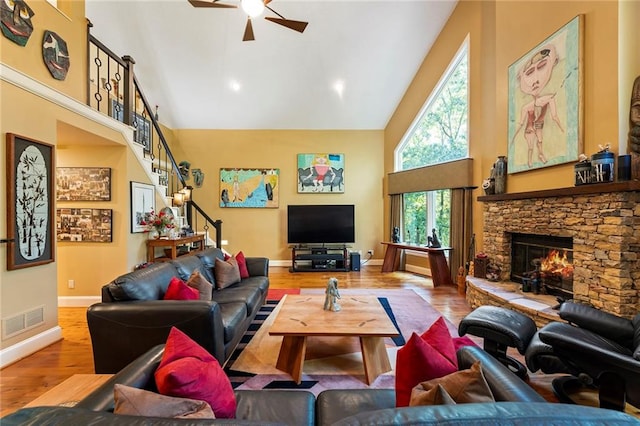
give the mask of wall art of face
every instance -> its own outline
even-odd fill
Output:
[[[70,64],[70,60],[66,42],[54,32],[48,30],[44,32],[43,41],[43,59],[49,71],[54,78],[58,80],[65,80]]]
[[[5,37],[21,46],[25,46],[33,31],[33,25],[30,18],[35,15],[30,7],[22,0],[0,0],[0,27]]]
[[[544,47],[530,58],[522,67],[518,75],[522,92],[535,96],[538,96],[548,83],[551,77],[553,69],[559,60],[554,46],[551,44]]]

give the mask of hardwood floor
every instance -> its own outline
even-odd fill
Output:
[[[85,316],[86,308],[64,308],[59,308],[59,323],[62,329],[63,339],[22,360],[0,370],[0,417],[13,412],[73,375],[93,373],[93,359],[90,339]],[[380,266],[372,266],[364,265],[360,272],[321,272],[289,273],[286,267],[270,267],[270,287],[274,289],[307,288],[324,288],[329,277],[335,276],[339,281],[340,288],[398,288],[413,289],[420,294],[453,323],[457,324],[470,310],[463,296],[458,295],[456,287],[442,287],[434,288],[430,279],[405,272],[380,273]]]

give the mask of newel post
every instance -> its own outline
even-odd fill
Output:
[[[127,55],[122,57],[122,58],[126,65],[124,69],[124,77],[123,122],[128,125],[132,125],[132,119],[135,108],[135,93],[134,74],[133,70],[135,62],[133,58]]]

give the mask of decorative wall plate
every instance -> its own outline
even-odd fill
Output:
[[[33,25],[30,18],[35,15],[33,11],[23,0],[3,1],[0,1],[0,28],[5,37],[21,46],[25,46],[33,31]]]
[[[54,78],[58,80],[65,80],[70,64],[69,54],[66,42],[54,32],[46,30],[43,37],[43,59],[49,71]]]

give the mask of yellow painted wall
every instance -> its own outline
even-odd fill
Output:
[[[111,167],[112,184],[111,201],[100,202],[84,201],[57,201],[57,208],[89,208],[112,209],[112,243],[74,242],[62,241],[57,243],[58,269],[58,296],[99,295],[99,284],[105,284],[114,278],[113,271],[127,271],[126,257],[118,253],[125,253],[127,249],[127,235],[129,231],[129,218],[125,207],[128,205],[129,194],[127,190],[127,148],[122,146],[100,146],[94,147],[65,145],[62,137],[57,148],[58,167]],[[71,279],[75,281],[75,289],[69,289],[67,282]]]
[[[383,136],[382,131],[286,131],[267,130],[245,131],[221,130],[177,130],[175,133],[185,157],[177,156],[180,160],[187,159],[193,168],[201,168],[205,175],[203,187],[194,190],[193,199],[214,218],[223,220],[223,239],[228,240],[227,250],[234,253],[241,250],[248,256],[265,256],[275,260],[284,260],[292,258],[287,246],[286,209],[287,204],[356,204],[356,241],[352,250],[375,250],[375,257],[382,257],[380,242],[383,238],[382,219]],[[219,169],[236,167],[241,168],[280,168],[279,209],[219,208]],[[345,192],[341,194],[297,194],[297,153],[328,152],[343,153],[345,157]]]
[[[34,29],[25,47],[23,47],[0,35],[0,62],[5,64],[57,90],[82,102],[86,100],[86,59],[87,21],[85,17],[85,6],[83,1],[64,1],[61,5],[62,11],[57,9],[45,0],[29,0],[28,4],[35,13],[31,19]],[[53,31],[66,41],[70,57],[70,67],[65,80],[61,81],[54,79],[49,72],[42,58],[42,51],[43,35],[46,30]]]
[[[585,14],[584,49],[584,147],[583,151],[589,155],[598,151],[598,144],[610,143],[614,152],[618,153],[618,122],[620,113],[618,109],[618,2],[610,1],[514,1],[480,2],[463,0],[458,5],[422,65],[385,130],[385,174],[393,171],[393,152],[468,33],[470,40],[470,106],[469,129],[470,156],[474,159],[474,182],[479,188],[483,178],[488,177],[491,166],[498,155],[505,155],[507,151],[507,75],[508,66],[579,14]],[[507,179],[507,193],[573,186],[573,163],[509,175]],[[478,251],[482,249],[482,205],[478,202],[474,208],[474,227]],[[388,201],[385,205],[385,228],[389,222]],[[636,32],[627,32],[629,37],[638,37]],[[478,188],[474,195],[483,195]]]

